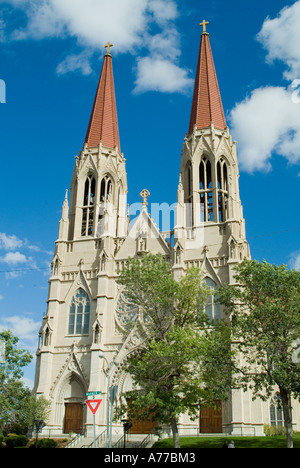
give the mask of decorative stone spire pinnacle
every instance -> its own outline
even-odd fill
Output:
[[[142,199],[142,206],[144,210],[148,205],[148,201],[147,201],[150,195],[150,193],[147,189],[143,189],[140,194],[140,195]]]
[[[59,228],[58,239],[61,240],[67,240],[69,223],[69,213],[68,194],[68,190],[66,190],[65,195],[65,196],[62,208],[62,214],[61,219],[59,223]]]

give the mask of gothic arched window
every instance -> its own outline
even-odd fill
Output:
[[[100,202],[103,203],[108,200],[111,201],[112,193],[112,188],[113,188],[111,179],[109,176],[105,176],[102,180],[101,182],[100,189]]]
[[[218,296],[216,292],[218,288],[216,283],[210,278],[206,277],[204,281],[208,287],[211,291],[211,293],[208,297],[205,303],[204,307],[204,311],[206,314],[208,319],[211,321],[221,320],[221,306],[218,300]]]
[[[193,224],[193,190],[192,179],[193,181],[192,172],[192,167],[191,162],[188,162],[185,168],[184,175],[185,198],[186,210],[186,226],[190,228]]]
[[[94,221],[95,201],[96,181],[93,175],[89,175],[86,180],[85,184],[83,204],[82,222],[82,226],[81,235],[84,236],[92,236],[94,231]]]
[[[99,324],[97,323],[94,329],[94,338],[93,340],[94,344],[100,344],[101,338],[101,330]]]
[[[217,164],[217,176],[218,198],[218,222],[225,222],[228,217],[228,183],[227,166],[224,160],[220,159]]]
[[[277,395],[272,400],[270,404],[270,425],[273,427],[284,426],[284,421],[282,407],[281,398],[279,394],[275,394]]]
[[[87,294],[84,290],[80,288],[76,292],[71,301],[69,316],[69,322],[68,335],[81,335],[89,333],[90,311],[90,302],[89,298]]]
[[[44,346],[48,346],[50,345],[50,341],[51,337],[49,327],[47,327],[45,331],[44,338]]]
[[[213,193],[212,186],[213,188],[212,175],[212,169],[211,162],[205,157],[201,160],[199,169],[200,191],[200,200],[201,220],[202,222],[213,221]]]
[[[190,162],[188,162],[185,169],[185,185],[186,195],[189,200],[192,196],[192,167]]]

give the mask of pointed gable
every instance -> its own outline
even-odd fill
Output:
[[[204,32],[201,36],[201,40],[196,74],[193,99],[192,106],[189,129],[189,133],[192,133],[195,124],[198,129],[209,127],[213,123],[216,128],[224,129],[227,127],[219,88],[214,63],[208,33]]]
[[[120,144],[116,103],[112,61],[112,57],[109,52],[105,56],[92,111],[85,139],[85,144],[89,147],[98,146],[102,142],[103,146],[113,149],[117,146],[120,152]]]
[[[116,261],[126,259],[130,257],[134,257],[139,254],[150,252],[154,254],[159,253],[165,256],[170,256],[170,249],[168,243],[163,237],[158,228],[150,216],[146,209],[143,209],[135,221],[121,247],[115,257]]]

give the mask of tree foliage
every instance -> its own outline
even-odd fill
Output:
[[[121,274],[119,280],[129,300],[139,306],[142,319],[136,323],[131,323],[126,331],[126,337],[132,328],[139,333],[141,342],[128,361],[127,370],[132,376],[136,389],[128,394],[130,416],[141,419],[154,419],[172,425],[175,448],[179,443],[176,424],[180,414],[187,412],[194,418],[198,417],[200,405],[210,405],[217,399],[225,399],[231,383],[232,357],[230,346],[230,330],[225,323],[209,324],[203,310],[204,303],[211,292],[203,284],[200,269],[190,268],[179,281],[175,281],[168,262],[160,255],[147,254],[140,259],[130,259],[127,266]]]
[[[23,375],[23,368],[31,362],[32,358],[31,354],[23,349],[19,349],[18,346],[19,339],[15,336],[14,336],[10,330],[0,332],[0,339],[5,345],[5,360],[0,365],[0,430],[3,428],[4,424],[16,419],[17,415],[20,411],[24,398],[30,394],[29,390],[25,388],[21,379]]]
[[[47,400],[44,396],[28,395],[23,401],[22,407],[19,416],[20,422],[22,422],[23,426],[34,428],[35,426],[35,421],[38,420],[45,421],[43,422],[48,423],[49,418],[51,409],[51,402]]]
[[[300,271],[290,270],[284,265],[280,266],[272,265],[266,262],[251,261],[246,259],[236,267],[236,286],[228,285],[219,291],[220,299],[226,306],[230,316],[237,349],[241,352],[243,359],[241,363],[239,380],[245,389],[250,386],[253,390],[255,396],[265,400],[274,394],[274,388],[279,389],[283,407],[288,439],[288,446],[291,446],[291,429],[292,425],[291,404],[291,397],[300,398],[300,360],[297,355],[297,348],[299,348],[300,328]]]

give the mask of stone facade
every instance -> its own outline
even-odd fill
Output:
[[[171,263],[175,278],[179,278],[192,264],[200,268],[207,283],[213,289],[227,283],[233,283],[233,267],[245,257],[250,258],[239,191],[239,176],[236,144],[232,141],[228,127],[214,125],[214,116],[222,122],[223,116],[218,91],[208,37],[207,33],[202,35],[196,80],[190,129],[183,142],[174,229],[167,233],[160,232],[148,213],[147,202],[149,194],[145,189],[142,193],[142,211],[131,226],[127,212],[127,183],[125,157],[120,153],[114,91],[111,54],[106,54],[84,148],[76,158],[69,196],[66,192],[49,282],[48,308],[40,331],[40,344],[37,353],[36,378],[34,392],[38,395],[43,395],[52,402],[51,418],[44,432],[53,436],[86,428],[88,432],[92,432],[92,415],[84,403],[87,392],[102,391],[102,402],[96,416],[97,434],[105,430],[107,419],[107,390],[108,372],[111,386],[118,386],[117,401],[132,387],[131,377],[123,370],[128,357],[139,345],[139,338],[134,329],[124,341],[122,331],[129,317],[133,319],[138,312],[127,301],[117,283],[118,275],[129,257],[135,257],[145,252],[160,253]],[[264,422],[269,424],[276,393],[273,400],[265,403],[259,400],[252,401],[251,392],[233,391],[228,401],[222,403],[222,417],[218,431],[236,434],[262,435]],[[194,433],[203,427],[201,421],[191,421],[186,414],[180,418],[179,427],[182,433]],[[197,105],[201,94],[200,104],[211,110],[212,119],[207,125],[199,127]],[[216,318],[224,314],[219,305],[212,301],[207,306],[207,313]],[[212,90],[201,91],[202,79],[210,84]],[[298,429],[299,411],[297,406],[294,411],[295,429]],[[114,424],[114,431],[122,434],[122,424]],[[103,142],[114,141],[115,147],[105,146]],[[93,132],[91,147],[89,130]],[[113,127],[113,138],[109,133]]]

